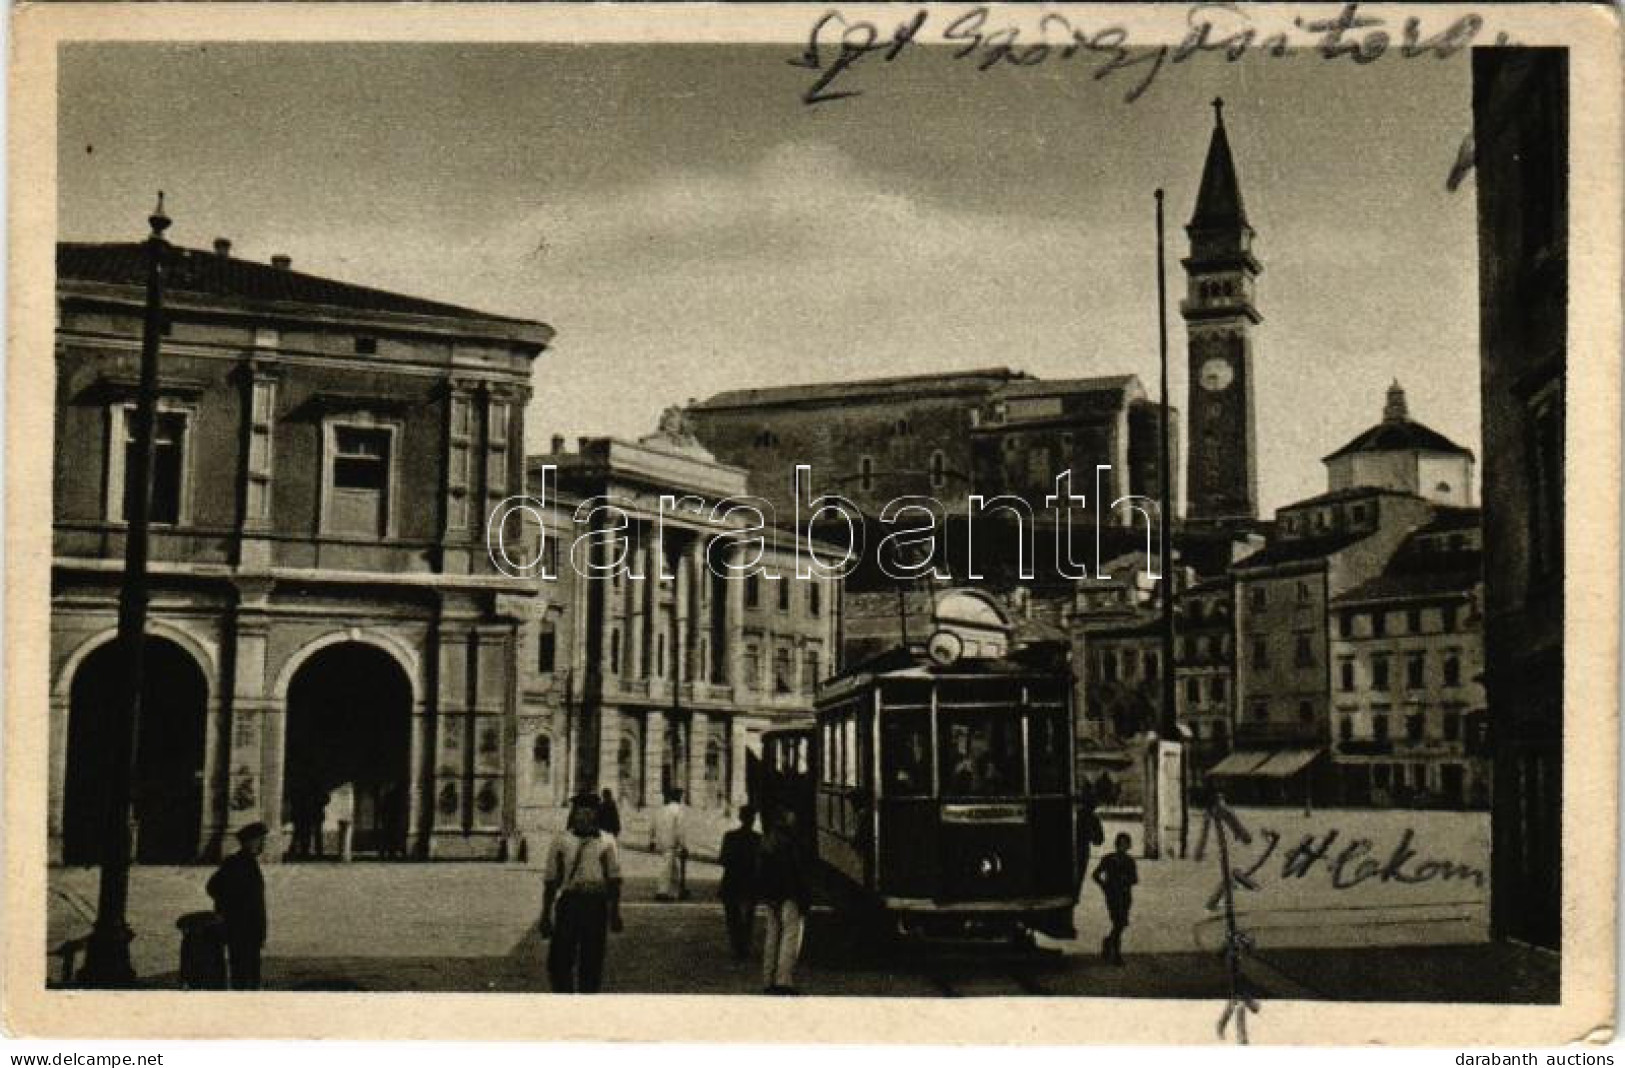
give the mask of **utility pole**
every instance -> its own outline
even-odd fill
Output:
[[[1150,856],[1162,856],[1174,843],[1164,840],[1164,830],[1170,826],[1163,809],[1171,800],[1169,787],[1177,794],[1179,811],[1176,827],[1180,852],[1184,855],[1188,823],[1188,803],[1184,771],[1185,757],[1176,705],[1174,601],[1175,578],[1172,551],[1173,498],[1171,483],[1170,396],[1169,385],[1164,220],[1164,191],[1158,187],[1155,191],[1157,298],[1160,386],[1159,423],[1159,489],[1160,623],[1161,653],[1159,722],[1148,753],[1146,804],[1155,833],[1155,846],[1147,851]],[[1171,784],[1164,769],[1165,759],[1170,757],[1175,761]]]
[[[126,918],[132,845],[131,792],[143,700],[145,636],[149,591],[147,576],[156,412],[158,396],[158,350],[163,327],[163,290],[170,246],[163,235],[172,222],[164,213],[161,190],[145,246],[147,262],[146,295],[137,401],[133,428],[136,448],[126,471],[128,506],[124,578],[120,596],[117,640],[123,672],[123,700],[107,716],[108,750],[105,772],[106,804],[101,840],[101,859],[97,914],[80,979],[85,986],[108,988],[131,987],[136,979],[128,948],[132,937]]]

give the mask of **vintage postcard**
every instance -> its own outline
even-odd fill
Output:
[[[1618,729],[1621,135],[1619,17],[1607,7],[1343,4],[723,5],[20,4],[11,13],[4,1026],[23,1035],[967,1042],[1562,1043],[1607,1040],[1614,1028]]]

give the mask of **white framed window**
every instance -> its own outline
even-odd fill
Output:
[[[195,413],[192,407],[160,398],[155,417],[150,522],[155,525],[182,525],[190,521],[190,432]],[[128,523],[134,500],[134,486],[126,477],[135,459],[135,403],[118,403],[109,408],[109,426],[105,515],[112,522]]]
[[[933,450],[929,461],[930,483],[933,489],[942,488],[946,483],[945,455],[942,450]]]
[[[395,532],[395,508],[400,424],[363,413],[353,413],[323,421],[323,473],[321,525],[322,533],[370,537],[392,537]]]

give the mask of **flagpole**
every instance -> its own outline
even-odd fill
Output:
[[[124,577],[120,596],[117,641],[123,673],[122,700],[107,712],[106,804],[100,845],[101,859],[97,914],[79,981],[90,987],[128,987],[136,978],[128,950],[132,936],[126,918],[132,846],[131,795],[142,707],[146,621],[149,596],[147,571],[158,387],[158,353],[163,324],[163,276],[170,247],[163,235],[172,222],[164,213],[162,191],[149,222],[151,230],[146,242],[146,295],[138,389],[133,428],[136,449],[125,473],[127,504]]]

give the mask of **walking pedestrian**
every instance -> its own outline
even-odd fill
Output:
[[[619,810],[612,789],[606,787],[602,791],[602,798],[600,806],[600,829],[606,833],[618,839],[623,830]]]
[[[767,910],[763,962],[764,993],[772,994],[796,994],[793,973],[802,945],[805,919],[811,903],[811,889],[806,857],[799,841],[794,811],[781,807],[770,818],[771,827],[762,841],[757,880],[757,894]]]
[[[673,901],[687,896],[684,878],[687,855],[685,813],[682,803],[684,791],[674,788],[666,794],[667,801],[653,821],[651,847],[662,859],[656,897],[657,901]]]
[[[1121,949],[1122,932],[1128,927],[1132,900],[1132,889],[1137,883],[1137,865],[1130,853],[1132,841],[1128,833],[1118,833],[1114,839],[1115,851],[1102,859],[1093,877],[1104,893],[1111,925],[1110,933],[1102,941],[1102,955],[1110,963],[1120,966],[1124,964]]]
[[[207,882],[206,889],[225,924],[231,989],[253,990],[261,987],[261,955],[268,927],[263,875],[257,859],[263,852],[269,829],[263,822],[253,822],[237,830],[239,850],[224,860]]]
[[[590,793],[578,795],[572,803],[566,830],[556,835],[550,847],[544,870],[544,895],[540,928],[541,937],[552,940],[546,961],[552,991],[562,993],[597,993],[601,988],[608,932],[623,930],[620,910],[621,872],[615,839],[598,828],[600,799]]]
[[[719,858],[722,869],[720,892],[729,942],[736,959],[746,959],[750,952],[756,903],[756,879],[761,850],[761,838],[755,830],[755,811],[748,804],[739,809],[739,826],[723,835]]]

